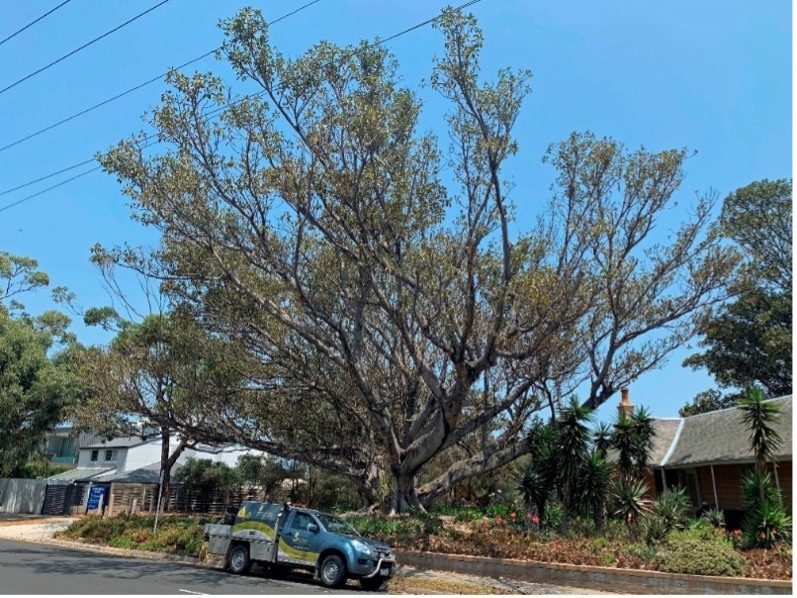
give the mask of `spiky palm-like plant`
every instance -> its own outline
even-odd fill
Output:
[[[742,412],[742,418],[750,433],[749,439],[751,447],[755,456],[757,470],[762,476],[766,471],[766,465],[774,456],[775,452],[782,443],[782,439],[774,428],[774,424],[778,421],[780,412],[779,406],[775,403],[765,402],[761,391],[756,388],[751,388],[744,397],[739,400],[738,407]]]
[[[608,501],[611,477],[611,467],[597,450],[593,450],[588,455],[584,463],[580,477],[577,492],[579,509],[583,515],[593,516],[597,529],[602,529],[605,520],[606,510],[606,505]]]
[[[648,490],[647,485],[640,480],[625,477],[621,477],[615,488],[613,495],[614,503],[614,514],[619,517],[629,525],[634,525],[640,516],[650,511],[650,501],[646,497]]]
[[[746,514],[743,524],[746,543],[750,546],[770,547],[780,540],[789,540],[791,536],[792,520],[785,512],[780,493],[767,469],[767,462],[773,458],[783,440],[773,427],[780,417],[780,409],[776,403],[765,402],[762,394],[757,388],[750,388],[744,398],[739,400],[738,407],[742,412],[742,418],[750,433],[749,439],[756,463],[755,470],[743,477],[742,484],[743,504]]]
[[[561,526],[562,533],[566,533],[570,511],[574,508],[577,495],[578,484],[589,452],[589,446],[591,435],[588,425],[592,420],[591,410],[580,405],[575,397],[571,397],[567,407],[562,408],[554,427],[555,439],[554,443],[558,465],[558,473],[559,487],[562,494],[563,517]]]
[[[600,422],[593,433],[593,444],[596,453],[605,459],[609,448],[611,447],[612,437],[612,430],[610,426],[604,422]]]

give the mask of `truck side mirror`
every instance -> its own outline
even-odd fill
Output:
[[[307,530],[311,533],[319,533],[319,528],[317,524],[313,523],[311,523],[310,525],[309,523]]]

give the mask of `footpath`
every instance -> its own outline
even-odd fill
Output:
[[[413,567],[399,564],[397,573],[388,586],[388,594],[467,594],[471,595],[502,594],[515,595],[568,594],[584,595],[609,594],[598,590],[506,579],[499,577],[488,577]],[[216,568],[221,567],[221,561],[216,559],[202,560],[176,555],[167,555],[146,551],[116,548],[53,538],[54,533],[67,528],[74,518],[65,517],[53,518],[25,515],[11,517],[0,513],[0,539],[16,540],[60,546],[73,549],[86,550],[127,557],[169,561]]]

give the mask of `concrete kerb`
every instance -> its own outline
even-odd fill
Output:
[[[792,594],[792,581],[787,581],[677,574],[643,570],[636,570],[493,558],[408,551],[397,551],[397,557],[401,562],[410,566],[465,573],[493,578],[504,578],[535,583],[565,585],[607,591],[634,593],[691,594]]]
[[[401,567],[420,569],[435,577],[434,571],[455,573],[481,577],[490,585],[502,580],[511,580],[521,594],[524,583],[567,586],[613,592],[679,594],[792,594],[792,582],[788,581],[684,575],[642,570],[635,570],[550,563],[409,551],[396,551]],[[204,559],[132,549],[118,548],[52,538],[52,521],[40,521],[31,524],[30,528],[39,528],[39,533],[32,529],[26,534],[23,525],[0,526],[0,537],[110,554],[155,560],[164,560],[206,567],[222,567],[223,559],[211,556]],[[65,526],[70,520],[57,521]]]

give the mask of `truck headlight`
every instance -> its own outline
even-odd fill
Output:
[[[353,547],[359,552],[370,556],[374,556],[374,553],[371,547],[366,544],[365,543],[355,539],[352,539],[351,542]]]

